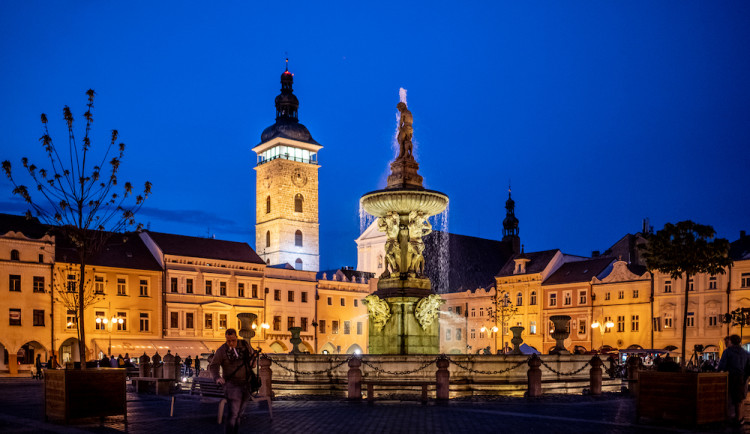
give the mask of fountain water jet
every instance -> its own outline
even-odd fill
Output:
[[[403,101],[397,105],[400,114],[397,135],[399,147],[398,155],[391,165],[386,188],[365,194],[360,200],[361,207],[368,213],[376,217],[379,230],[386,233],[385,256],[385,270],[379,279],[377,291],[365,299],[369,313],[369,354],[434,354],[439,352],[438,324],[435,320],[443,300],[432,291],[430,279],[424,275],[424,242],[421,238],[432,232],[432,226],[428,220],[432,216],[442,213],[448,205],[448,195],[423,188],[422,178],[418,173],[419,164],[414,159],[412,137],[412,115]]]

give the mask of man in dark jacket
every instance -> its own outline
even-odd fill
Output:
[[[750,356],[741,346],[741,338],[737,335],[731,335],[729,338],[730,344],[723,353],[719,362],[718,371],[728,371],[728,381],[729,395],[734,407],[735,412],[734,417],[734,422],[741,422],[743,417],[743,402],[747,394],[747,380],[750,373]]]
[[[229,407],[229,414],[225,426],[228,433],[239,433],[240,418],[244,411],[245,406],[250,397],[250,379],[253,374],[252,369],[256,363],[257,353],[245,340],[238,340],[236,329],[229,329],[225,332],[226,342],[216,352],[208,368],[213,380],[220,385],[224,385],[227,400]],[[221,366],[221,376],[218,370]]]

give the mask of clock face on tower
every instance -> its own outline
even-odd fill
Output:
[[[295,186],[302,187],[307,184],[307,177],[303,171],[299,168],[298,168],[293,171],[291,178]]]

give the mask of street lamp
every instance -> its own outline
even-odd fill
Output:
[[[605,331],[610,329],[614,327],[614,323],[610,320],[608,321],[607,321],[603,324],[598,321],[593,322],[591,325],[592,329],[596,329],[598,328],[602,337],[602,347],[603,345],[603,335]],[[593,336],[592,338],[592,345],[593,343]]]
[[[111,342],[112,328],[114,324],[118,324],[122,325],[124,322],[124,320],[113,315],[111,319],[100,317],[96,317],[96,324],[103,324],[107,326],[108,332],[108,355],[110,356],[112,355],[111,346]]]

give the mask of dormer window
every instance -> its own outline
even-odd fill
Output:
[[[524,257],[521,257],[514,259],[515,265],[514,274],[525,274],[526,272],[526,266],[527,264],[530,260]]]

